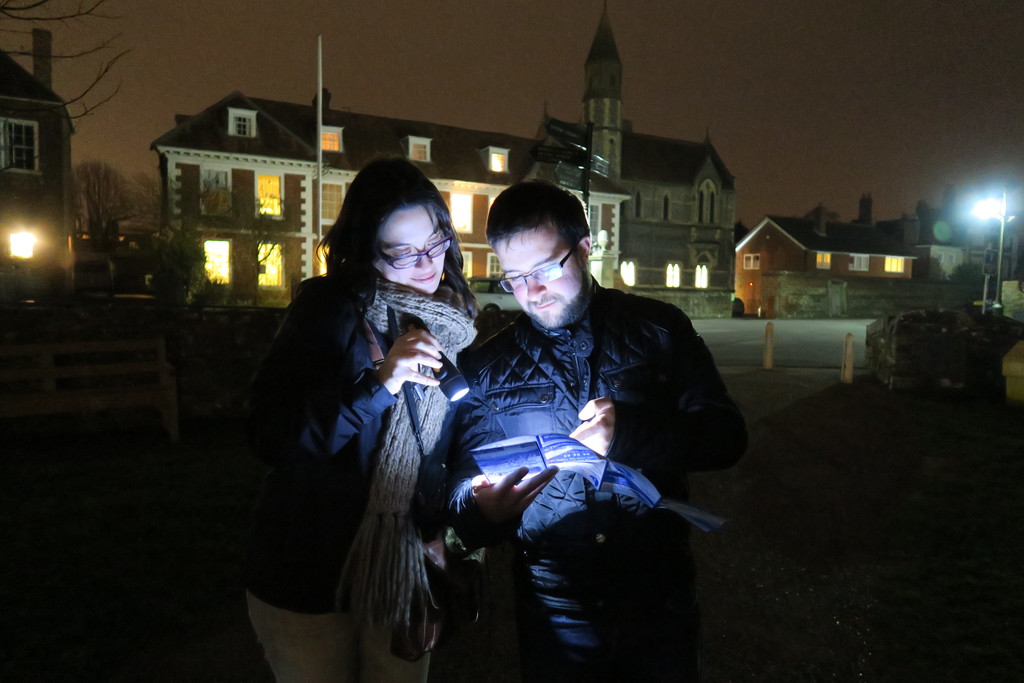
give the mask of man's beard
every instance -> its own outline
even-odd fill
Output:
[[[589,305],[591,296],[590,277],[583,277],[580,285],[580,289],[572,299],[568,300],[558,296],[552,296],[535,303],[541,305],[553,301],[561,303],[561,308],[557,318],[551,319],[542,318],[533,309],[534,304],[528,305],[526,312],[537,325],[547,329],[558,329],[567,327],[579,321],[585,313]]]

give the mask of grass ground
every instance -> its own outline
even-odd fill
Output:
[[[705,616],[706,669],[709,681],[1024,681],[1020,643],[1024,637],[1024,504],[1024,412],[982,401],[888,393],[869,380],[826,388],[753,423],[751,450],[736,469],[693,477],[694,500],[730,518],[720,534],[694,536]],[[78,425],[45,424],[3,436],[0,481],[0,681],[269,681],[245,622],[237,573],[248,516],[263,470],[246,456],[237,424],[186,424],[181,444],[169,445],[155,429],[77,429]],[[431,681],[517,681],[507,588],[507,550],[493,553],[491,616],[435,654]]]

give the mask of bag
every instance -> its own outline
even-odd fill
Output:
[[[391,653],[408,661],[417,661],[425,654],[432,651],[457,632],[462,623],[476,621],[479,617],[484,578],[482,550],[463,555],[448,547],[461,548],[461,543],[452,530],[448,528],[430,541],[424,542],[424,560],[430,589],[417,591],[411,602],[409,623],[398,625],[392,630]]]

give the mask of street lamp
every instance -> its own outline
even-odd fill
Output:
[[[992,309],[995,316],[1003,316],[1003,308],[1001,294],[1003,267],[1004,236],[1006,223],[1013,220],[1015,216],[1007,216],[1007,193],[1004,185],[1001,199],[990,198],[977,202],[972,213],[977,217],[983,219],[999,218],[1000,228],[997,257],[995,295],[994,303]]]

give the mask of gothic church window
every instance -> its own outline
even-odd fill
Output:
[[[716,214],[716,187],[713,181],[709,179],[705,179],[699,186],[698,195],[698,214],[697,218],[699,223],[714,223]]]
[[[666,194],[663,198],[663,221],[669,221],[670,204],[668,195]]]
[[[642,205],[641,196],[638,191],[635,198],[635,217],[640,218],[642,215]]]

